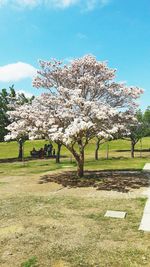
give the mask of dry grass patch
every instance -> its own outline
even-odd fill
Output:
[[[0,254],[0,267],[7,267],[5,266],[13,267],[26,266],[21,264],[28,262],[32,257],[36,257],[36,266],[51,267],[76,267],[80,266],[85,267],[98,266],[144,266],[148,266],[150,259],[150,250],[149,241],[150,235],[139,231],[138,229],[146,199],[141,198],[135,199],[111,199],[98,198],[76,197],[55,195],[47,197],[16,197],[0,200],[0,221],[1,219],[0,232],[1,247]],[[107,209],[111,209],[127,211],[128,215],[124,220],[103,217]]]

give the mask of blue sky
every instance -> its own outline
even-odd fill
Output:
[[[32,88],[32,79],[31,77],[34,73],[34,68],[38,68],[38,59],[48,60],[51,58],[63,59],[69,62],[70,59],[80,57],[86,54],[92,54],[96,56],[98,60],[107,60],[110,68],[117,68],[117,81],[126,81],[128,85],[135,85],[143,88],[145,92],[140,101],[140,108],[145,109],[150,103],[150,0],[0,0],[0,88],[8,87],[14,83],[16,90],[21,90],[33,94],[38,94],[42,91]]]

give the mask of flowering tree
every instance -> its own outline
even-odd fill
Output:
[[[47,135],[49,139],[64,145],[72,154],[77,162],[78,168],[77,173],[79,177],[82,177],[84,173],[84,150],[88,143],[93,137],[97,136],[102,132],[103,136],[107,138],[108,134],[116,132],[119,126],[124,122],[132,119],[134,115],[134,109],[136,104],[136,100],[142,92],[142,90],[136,87],[128,87],[122,83],[117,83],[113,80],[115,77],[115,70],[109,68],[106,63],[97,61],[95,57],[89,55],[73,61],[67,66],[58,61],[54,60],[50,61],[40,61],[41,70],[38,70],[37,75],[32,84],[37,88],[43,88],[48,89],[48,92],[35,99],[30,107],[25,107],[19,120],[26,128],[30,139],[36,139],[39,137]]]
[[[95,57],[89,55],[73,61],[68,66],[64,65],[59,61],[54,60],[50,61],[40,61],[41,70],[39,70],[33,82],[33,85],[38,88],[44,88],[50,90],[39,99],[40,103],[47,111],[47,122],[44,118],[43,121],[47,124],[43,127],[48,127],[48,136],[54,141],[58,141],[66,147],[73,155],[76,160],[78,167],[78,176],[83,176],[84,170],[84,150],[90,139],[102,132],[108,135],[108,131],[115,132],[119,125],[125,121],[131,120],[134,114],[134,109],[136,105],[136,100],[142,92],[142,90],[136,87],[128,87],[124,84],[114,82],[115,70],[108,68],[107,63],[97,61]]]
[[[23,155],[23,148],[24,142],[28,139],[45,139],[49,140],[49,128],[51,124],[50,125],[49,118],[49,114],[47,106],[42,105],[43,96],[40,97],[33,100],[32,101],[32,105],[31,103],[25,104],[21,107],[17,102],[13,102],[14,109],[8,112],[7,113],[11,122],[7,127],[8,133],[5,137],[5,141],[13,140],[17,140],[17,141],[19,145],[19,159],[22,159]],[[55,143],[57,143],[56,162],[57,163],[61,162],[60,161],[60,152],[62,144],[59,141]]]
[[[31,104],[34,98],[34,96],[30,97],[32,98],[27,98],[24,94],[24,93],[19,94],[15,92],[14,87],[14,85],[13,84],[10,88],[9,86],[10,92],[9,94],[6,89],[4,89],[1,91],[5,94],[6,98],[5,102],[7,103],[5,110],[7,120],[7,126],[5,126],[5,131],[7,134],[4,139],[6,141],[12,140],[16,140],[18,142],[19,146],[19,152],[18,157],[21,161],[23,158],[23,146],[24,142],[28,139],[28,136],[26,130],[26,125],[24,121],[22,120],[20,121],[22,115],[24,114],[25,104],[28,106],[27,104]],[[21,107],[23,104],[23,108]],[[19,124],[18,122],[19,120]]]

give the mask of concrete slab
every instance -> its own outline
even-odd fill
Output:
[[[148,171],[150,171],[150,163],[146,163],[143,169],[143,170]]]
[[[150,231],[150,199],[148,199],[145,206],[144,210],[143,215],[139,229],[140,230],[146,231]]]
[[[144,213],[150,213],[150,199],[148,199],[145,206],[144,211]]]
[[[106,215],[105,213],[105,217],[119,218],[123,219],[123,217],[124,219],[127,213],[125,212],[117,211],[107,210]]]
[[[139,230],[147,231],[150,232],[150,186],[149,188],[146,193],[146,194],[148,198],[148,199],[145,206],[142,219],[140,225]],[[148,171],[149,173],[150,169],[150,163],[146,163],[143,169],[144,171]]]
[[[145,213],[143,217],[140,225],[139,230],[148,231],[150,231],[150,213]]]

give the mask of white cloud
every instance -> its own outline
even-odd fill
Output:
[[[32,7],[30,8],[38,6],[41,2],[41,0],[12,0],[13,4],[14,4],[21,7],[21,6],[24,7]]]
[[[94,10],[97,6],[101,7],[101,8],[109,4],[111,0],[87,0],[85,1],[86,3],[84,7],[86,11],[90,11]]]
[[[7,4],[7,0],[0,0],[0,7],[1,7]]]
[[[48,0],[46,1],[47,3],[50,7],[63,8],[67,8],[73,5],[75,5],[79,3],[81,1],[79,0]]]
[[[24,7],[35,7],[39,5],[43,2],[45,1],[42,0],[0,0],[0,6],[4,6],[5,5],[9,6]]]
[[[19,81],[26,78],[32,78],[36,73],[36,69],[31,65],[26,63],[20,62],[16,62],[18,63],[9,64],[4,66],[0,66],[0,82],[12,82]]]
[[[30,8],[34,8],[38,6],[43,6],[41,5],[47,6],[50,8],[58,8],[63,9],[68,8],[72,6],[78,6],[85,9],[86,10],[92,10],[98,6],[102,7],[109,4],[111,0],[0,0],[0,6],[4,6],[5,5],[9,6],[13,6],[21,8],[25,8],[26,7]]]

